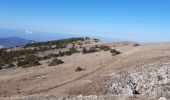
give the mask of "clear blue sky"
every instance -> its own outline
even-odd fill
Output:
[[[170,41],[170,0],[0,0],[0,27],[4,28],[21,29],[26,29],[43,31],[48,32],[76,34],[81,34],[83,33],[103,36],[111,38],[119,38],[127,40],[142,41],[148,42],[153,41]]]

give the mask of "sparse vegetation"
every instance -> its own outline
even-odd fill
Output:
[[[65,63],[60,59],[54,58],[49,64],[49,66],[53,66]]]
[[[80,67],[77,67],[75,70],[75,72],[79,72],[83,70],[86,70]]]
[[[89,51],[88,49],[88,53],[91,53],[99,51],[98,50],[97,51],[95,47],[91,47]]]
[[[9,63],[7,67],[7,68],[11,68],[16,66],[12,63]]]
[[[140,46],[140,44],[136,43],[132,46]]]
[[[70,48],[69,50],[71,54],[80,52],[74,47]]]
[[[83,54],[90,53],[98,52],[98,49],[97,51],[95,47],[91,47],[88,51],[85,47],[82,49],[82,52]]]
[[[114,49],[110,51],[112,54],[112,56],[114,56],[122,53],[120,52],[115,49]]]
[[[34,55],[27,55],[24,60],[18,61],[17,66],[20,67],[26,68],[29,67],[41,65],[39,62],[40,58]]]
[[[5,65],[1,63],[0,62],[0,67],[3,67]]]
[[[108,46],[100,46],[100,48],[99,46],[100,50],[108,51],[113,50]]]
[[[85,47],[82,49],[82,53],[85,54],[87,53],[87,51]]]
[[[77,48],[76,45],[79,45],[80,47],[84,44],[83,41],[88,40],[85,42],[91,43],[89,42],[91,41],[87,41],[90,39],[89,37],[84,37],[86,38],[73,38],[57,40],[53,41],[41,42],[37,42],[28,44],[22,47],[18,47],[19,49],[17,50],[16,48],[16,50],[12,48],[6,49],[0,49],[0,67],[5,68],[3,67],[7,68],[14,67],[14,62],[16,62],[16,65],[19,67],[27,67],[36,66],[40,65],[39,61],[42,60],[50,59],[51,58],[56,57],[69,56],[75,53],[81,52],[76,49]],[[59,52],[54,54],[53,53],[45,55],[44,53],[44,55],[40,57],[34,55],[38,55],[41,51],[42,53],[51,50],[56,50],[54,49],[59,49]],[[91,48],[87,50],[83,50],[86,51],[83,53],[90,53],[97,52],[96,48],[94,47]],[[68,43],[69,45],[70,43],[74,45],[67,51],[62,50],[62,49],[67,47]],[[99,39],[95,39],[96,41]],[[97,45],[96,46],[97,48]]]

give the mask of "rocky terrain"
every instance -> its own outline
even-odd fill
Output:
[[[134,42],[116,42],[110,43],[106,42],[102,42],[97,39],[91,39],[86,37],[85,39],[80,38],[76,39],[66,40],[62,41],[33,44],[26,45],[25,47],[17,47],[8,49],[0,52],[10,55],[15,55],[10,57],[11,59],[5,57],[1,54],[0,86],[0,99],[5,100],[169,100],[170,98],[170,43],[156,43],[144,44],[140,45]],[[9,66],[12,61],[13,67]],[[12,53],[17,53],[17,56]]]

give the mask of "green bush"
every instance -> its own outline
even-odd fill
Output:
[[[88,50],[86,50],[85,46],[82,50],[82,52],[83,54],[90,53],[98,52],[98,49],[97,51],[95,47],[92,47]]]
[[[69,51],[73,54],[74,53],[78,53],[79,51],[74,47],[70,48]]]
[[[66,56],[69,56],[73,54],[69,51],[66,51],[64,52]]]
[[[136,43],[132,46],[140,46],[140,44]]]
[[[98,50],[97,51],[95,47],[91,47],[89,51],[88,49],[88,53],[91,53],[99,51]]]
[[[112,56],[114,56],[122,53],[114,49],[110,51],[112,54]]]
[[[61,57],[65,55],[64,52],[62,52],[59,50],[58,56]]]
[[[39,61],[41,58],[34,55],[28,55],[23,59],[25,60],[18,61],[17,66],[20,67],[26,68],[29,67],[41,65],[39,62]]]
[[[81,68],[82,67],[77,67],[75,70],[75,72],[80,72],[78,71],[86,70]]]
[[[41,65],[38,61],[31,62],[27,61],[19,61],[17,64],[18,67],[28,68],[29,67]]]
[[[25,58],[25,60],[30,61],[34,61],[32,62],[36,61],[39,61],[41,58],[35,55],[27,55]]]
[[[100,50],[108,51],[113,50],[108,46],[100,46],[100,48],[99,46]]]
[[[54,58],[49,64],[49,66],[53,66],[65,63],[61,60],[56,58]]]
[[[25,61],[18,61],[17,66],[20,67],[25,67],[29,65],[30,63],[29,62],[24,60]]]

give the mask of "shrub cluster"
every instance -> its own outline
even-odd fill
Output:
[[[59,49],[59,53],[55,54],[49,54],[46,56],[42,57],[42,60],[51,59],[49,58],[58,57],[69,56],[75,53],[78,53],[79,51],[73,47],[68,50],[70,51],[60,51]]]
[[[91,47],[88,51],[85,47],[82,49],[82,52],[83,54],[90,53],[98,52],[98,49],[97,51],[95,47]]]
[[[84,41],[84,38],[71,38],[69,39],[65,39],[53,41],[43,42],[31,43],[26,45],[23,50],[19,50],[7,52],[6,50],[8,49],[0,49],[0,63],[4,64],[5,65],[10,63],[11,62],[16,61],[17,58],[23,56],[28,55],[35,54],[39,52],[42,52],[50,50],[63,48],[67,47],[67,44],[70,43],[81,40],[82,41]],[[79,52],[74,48],[70,48],[70,50],[65,52],[60,52],[60,54],[58,55],[54,55],[57,57],[59,56],[70,55],[74,53]],[[34,49],[29,49],[26,47],[34,47]],[[50,57],[45,56],[47,57],[45,57],[41,59],[46,59]],[[55,45],[55,47],[51,46],[54,45]]]
[[[121,54],[121,52],[114,49],[110,51],[112,53],[112,57],[113,56],[120,54]]]
[[[100,48],[99,46],[100,50],[108,51],[113,50],[108,46],[100,46]]]
[[[39,62],[40,60],[40,58],[34,55],[27,55],[24,60],[18,61],[17,66],[20,67],[26,68],[29,67],[41,65]]]
[[[132,46],[140,46],[140,44],[136,43]]]
[[[80,52],[74,47],[73,47],[69,49],[69,51],[71,54]]]
[[[11,68],[16,66],[13,64],[13,63],[9,63],[7,67],[5,68]]]
[[[54,58],[49,64],[49,66],[54,66],[65,63],[60,59]]]

